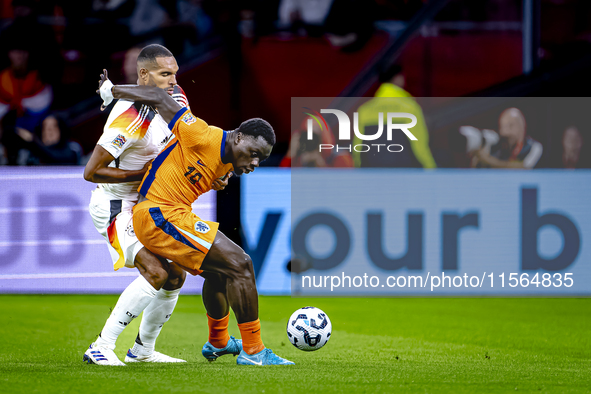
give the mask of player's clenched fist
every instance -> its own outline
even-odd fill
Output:
[[[232,176],[232,172],[228,172],[226,175],[213,181],[212,185],[212,189],[216,190],[217,191],[223,190],[228,185],[228,181],[231,176]]]

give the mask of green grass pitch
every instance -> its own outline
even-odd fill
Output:
[[[127,392],[222,393],[338,393],[345,392],[496,393],[517,392],[554,393],[591,391],[591,299],[455,298],[357,298],[353,299],[260,297],[260,311],[264,343],[278,354],[294,361],[296,366],[263,367],[237,366],[233,356],[225,356],[210,364],[199,353],[207,338],[207,323],[201,297],[182,295],[171,319],[165,326],[157,343],[157,349],[167,354],[186,359],[188,363],[180,365],[129,365],[125,367],[102,367],[82,363],[82,354],[99,332],[118,296],[0,296],[0,393],[94,392],[99,393]],[[333,333],[327,345],[317,352],[303,352],[290,345],[285,332],[287,318],[298,308],[307,305],[318,306],[332,319]],[[116,352],[122,358],[137,334],[139,317],[120,336]],[[229,333],[239,337],[233,316]]]

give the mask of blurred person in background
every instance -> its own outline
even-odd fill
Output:
[[[26,162],[27,165],[79,165],[83,152],[81,147],[77,142],[69,140],[70,130],[63,118],[50,114],[42,122],[40,129],[40,137],[36,134],[23,128],[17,127],[16,132],[23,142],[22,146],[29,152]]]
[[[213,23],[210,17],[204,11],[202,5],[203,0],[179,0],[177,4],[178,14],[178,21],[182,23],[187,23],[191,25],[195,28],[200,39],[204,38],[210,34],[213,27]]]
[[[137,47],[133,47],[126,51],[124,58],[123,67],[123,73],[125,77],[125,84],[138,84],[137,60],[142,48]]]
[[[326,36],[333,46],[340,47],[343,52],[354,52],[362,49],[370,39],[374,31],[373,26],[372,13],[374,10],[374,3],[363,0],[334,0],[328,16],[325,23],[327,34]]]
[[[582,135],[578,128],[574,126],[570,126],[565,129],[562,136],[562,160],[563,168],[571,169],[582,168],[581,163],[582,162],[580,154],[584,143]]]
[[[358,152],[354,149],[352,153],[356,167],[404,167],[433,168],[437,167],[429,146],[429,134],[420,105],[416,101],[408,91],[404,90],[405,80],[402,68],[399,64],[393,64],[381,72],[379,78],[381,84],[375,94],[375,98],[365,103],[358,108],[359,129],[360,133],[369,135],[374,134],[378,129],[378,117],[380,112],[385,114],[389,112],[404,112],[414,114],[417,119],[417,124],[410,130],[417,140],[411,142],[404,133],[397,130],[393,132],[391,141],[386,140],[387,134],[384,130],[380,138],[368,142],[374,144],[382,144],[386,145],[395,144],[401,145],[403,149],[399,152],[388,152],[384,146],[380,151],[372,150],[365,152]],[[361,139],[355,136],[354,145],[364,143]],[[395,100],[389,100],[385,98],[395,98]]]
[[[287,28],[300,35],[305,34],[317,37],[324,35],[334,47],[340,48],[344,51],[352,52],[361,49],[371,37],[373,30],[371,15],[373,3],[359,0],[282,0],[279,5],[278,14],[279,18],[278,25],[283,28]]]
[[[543,152],[543,145],[526,134],[526,121],[522,112],[516,108],[508,108],[502,112],[499,118],[499,142],[488,149],[487,147],[474,151],[473,167],[505,168],[532,169],[538,164]]]
[[[88,1],[63,1],[57,2],[66,21],[61,45],[67,71],[63,74],[62,85],[59,92],[56,91],[56,99],[65,106],[73,106],[80,102],[76,99],[81,97],[80,85],[91,86],[95,84],[96,73],[100,70],[96,65],[105,65],[109,68],[113,62],[113,54],[125,51],[136,43],[130,33],[129,25],[130,17],[136,6],[136,2],[132,0],[92,0]]]
[[[289,28],[294,31],[301,29],[305,29],[307,33],[313,36],[317,36],[322,34],[324,25],[334,1],[335,0],[281,0],[278,11],[279,21],[279,26]]]
[[[141,36],[157,30],[167,25],[173,20],[169,14],[169,9],[166,8],[164,2],[156,0],[136,0],[134,8],[129,21],[130,33],[134,36]]]
[[[288,153],[284,158],[280,164],[281,167],[328,167],[327,162],[319,151],[319,146],[321,143],[320,135],[314,132],[312,140],[308,140],[305,132],[293,134]],[[292,157],[292,152],[295,152]]]
[[[5,148],[8,165],[16,165],[19,159],[17,154],[22,148],[20,139],[15,132],[17,126],[32,131],[40,126],[41,122],[48,113],[53,100],[53,93],[50,83],[56,82],[60,75],[61,58],[54,31],[49,25],[40,23],[40,18],[48,8],[43,2],[32,0],[14,0],[10,3],[12,10],[12,18],[4,20],[3,28],[0,32],[0,107],[0,127],[4,128],[1,141]]]
[[[302,123],[301,127],[293,132],[287,154],[282,160],[279,166],[282,167],[353,167],[353,161],[349,152],[345,151],[336,152],[335,149],[328,150],[324,149],[321,153],[319,148],[320,144],[327,144],[334,145],[335,139],[329,127],[321,127],[315,122],[312,123],[313,136],[311,141],[307,139],[307,119],[311,118],[306,118]]]
[[[131,35],[135,37],[137,41],[143,41],[158,42],[169,48],[172,52],[181,54],[184,52],[186,42],[193,46],[198,43],[199,33],[194,22],[185,19],[179,7],[179,1],[141,0],[135,0],[135,7],[129,19],[129,26]],[[191,10],[187,7],[183,7],[182,11],[187,13]]]
[[[229,81],[230,89],[223,94],[229,94],[230,100],[230,109],[226,112],[229,123],[240,122],[241,91],[243,66],[242,36],[239,29],[244,2],[237,0],[203,0],[203,11],[209,16],[212,23],[211,31],[221,37],[223,50],[227,59],[227,63],[229,67]]]
[[[48,113],[53,100],[53,95],[51,86],[43,81],[38,70],[32,65],[30,47],[28,42],[20,38],[9,43],[8,57],[11,65],[0,73],[0,124],[3,129],[2,142],[5,147],[8,165],[18,165],[18,152],[22,148],[20,140],[16,134],[16,128],[22,128],[28,130],[34,130],[39,127],[42,121]]]
[[[39,71],[41,80],[52,84],[58,81],[61,73],[62,60],[58,43],[59,29],[51,25],[50,19],[53,15],[54,2],[31,0],[14,0],[10,3],[12,10],[12,17],[2,20],[0,35],[0,54],[5,54],[14,49],[26,49],[30,54],[28,61],[28,67]],[[7,59],[0,58],[0,68],[4,68],[9,63]]]
[[[4,146],[2,143],[2,127],[0,127],[0,166],[8,164],[7,163],[6,151]]]

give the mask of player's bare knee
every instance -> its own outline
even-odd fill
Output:
[[[157,265],[148,264],[144,265],[138,265],[136,261],[136,266],[140,272],[140,273],[156,290],[160,290],[168,280],[168,273],[166,269]]]
[[[244,264],[245,268],[245,271],[249,273],[249,276],[254,276],[254,271],[253,262],[251,258],[248,254],[245,253],[244,255],[245,260]]]
[[[141,275],[157,290],[158,290],[164,286],[168,279],[168,263],[163,259],[159,258],[144,248],[142,248],[135,258],[134,264],[138,269]]]
[[[235,274],[237,279],[249,281],[254,281],[254,273],[253,264],[252,260],[248,254],[244,253],[238,256],[234,260],[235,270],[236,270]]]

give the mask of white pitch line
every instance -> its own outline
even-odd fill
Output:
[[[29,213],[48,212],[65,213],[75,211],[87,211],[89,210],[88,206],[80,207],[56,206],[50,207],[37,207],[15,208],[0,208],[0,214],[12,213],[17,212]]]
[[[53,207],[37,207],[15,208],[0,208],[0,213],[24,212],[25,213],[51,212],[61,213],[62,212],[68,212],[77,211],[75,212],[83,211],[81,212],[88,211],[88,206],[76,207],[58,206]],[[193,209],[210,209],[214,208],[214,204],[206,203],[201,204],[197,204],[192,206]]]
[[[56,206],[52,207],[37,207],[15,208],[0,208],[0,214],[6,214],[18,212],[27,213],[52,212],[59,213],[66,213],[76,211],[76,212],[81,211],[85,212],[89,210],[88,206],[78,207]],[[198,210],[206,210],[214,208],[214,204],[208,203],[204,203],[202,204],[198,204],[192,207],[193,209]]]
[[[41,179],[45,180],[62,179],[77,179],[84,180],[82,170],[80,173],[72,174],[63,174],[31,175],[0,175],[0,181],[9,180],[36,180]]]
[[[212,203],[204,203],[200,204],[192,205],[192,209],[200,209],[204,210],[207,209],[211,209],[215,207],[216,206]]]
[[[40,241],[36,240],[22,241],[4,241],[0,242],[0,247],[8,247],[13,245],[24,246],[35,246],[44,245],[59,246],[78,245],[82,244],[87,245],[96,245],[103,244],[106,242],[103,238],[99,240],[52,240]]]
[[[42,274],[22,274],[4,275],[0,275],[0,280],[30,279],[57,279],[80,278],[87,278],[110,277],[135,277],[139,276],[139,272],[108,272],[104,273],[100,272],[98,273],[64,273]]]

